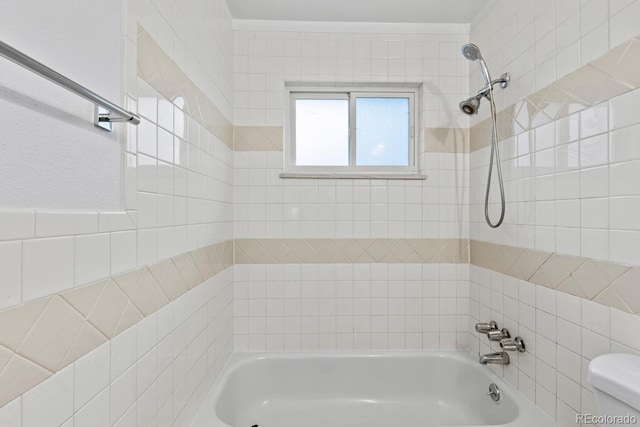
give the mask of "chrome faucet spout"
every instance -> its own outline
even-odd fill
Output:
[[[479,359],[479,363],[483,365],[489,364],[493,364],[506,365],[510,363],[509,355],[505,352],[497,352],[481,355]]]

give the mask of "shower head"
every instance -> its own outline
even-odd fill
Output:
[[[477,114],[480,104],[480,99],[474,96],[465,100],[459,103],[459,107],[463,113],[471,116]]]
[[[463,56],[469,60],[474,61],[476,61],[482,58],[479,48],[474,44],[469,43],[471,44],[465,44],[462,48],[462,52]]]
[[[483,58],[477,45],[470,43],[463,45],[462,49],[462,53],[465,58],[471,61],[476,61],[479,65],[482,78],[485,86],[490,85],[491,79],[488,68]]]
[[[507,87],[509,83],[510,77],[508,73],[504,73],[497,79],[492,81],[490,75],[488,68],[483,58],[477,45],[470,43],[462,46],[461,50],[464,57],[471,61],[477,62],[480,69],[481,76],[484,82],[484,86],[473,96],[459,103],[459,107],[462,112],[470,116],[477,115],[481,98],[485,97],[492,101],[493,86],[498,83],[503,89]]]

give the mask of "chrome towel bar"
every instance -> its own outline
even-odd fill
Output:
[[[112,132],[112,122],[125,122],[137,125],[140,123],[140,117],[136,114],[122,108],[83,86],[70,79],[5,43],[0,40],[0,55],[25,68],[55,83],[95,104],[95,111],[94,124],[99,127]]]

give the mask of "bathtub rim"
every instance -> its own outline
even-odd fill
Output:
[[[477,356],[464,349],[448,349],[444,350],[429,350],[415,351],[393,350],[319,351],[258,352],[234,352],[229,358],[212,386],[200,403],[198,411],[188,426],[193,427],[233,427],[218,418],[216,407],[217,400],[220,396],[231,375],[243,367],[256,361],[273,359],[286,360],[293,360],[321,358],[390,358],[399,359],[437,357],[452,359],[485,371],[490,381],[497,384],[501,391],[508,394],[517,406],[519,414],[513,421],[503,424],[460,426],[465,427],[552,427],[559,426],[553,420],[518,390],[493,371],[486,365],[480,365],[477,360]]]

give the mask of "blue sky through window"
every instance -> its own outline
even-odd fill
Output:
[[[408,98],[356,98],[356,164],[363,166],[407,166],[409,162],[409,122],[410,106]]]

